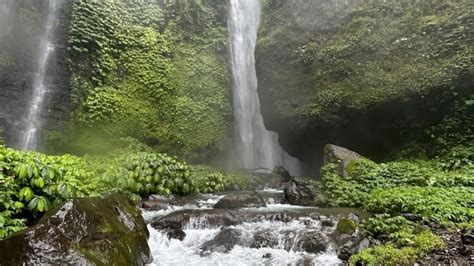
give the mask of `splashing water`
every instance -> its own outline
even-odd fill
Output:
[[[258,27],[260,16],[261,5],[259,0],[231,0],[230,15],[230,20],[228,25],[230,36],[230,52],[233,80],[233,102],[236,130],[235,144],[234,145],[235,158],[232,166],[236,168],[251,169],[263,168],[272,170],[274,166],[281,165],[290,171],[291,174],[298,175],[301,167],[299,161],[295,158],[287,154],[280,146],[278,142],[278,135],[274,132],[269,131],[265,128],[263,118],[260,112],[260,104],[257,91],[257,80],[255,66],[255,58],[254,53],[256,44]]]
[[[42,123],[41,118],[41,114],[46,96],[49,91],[48,85],[46,80],[48,63],[54,51],[55,47],[51,40],[53,36],[54,27],[55,21],[56,23],[57,10],[61,2],[56,0],[49,0],[48,14],[43,37],[40,43],[37,71],[34,77],[33,86],[33,92],[25,124],[25,128],[20,139],[20,148],[24,150],[36,150],[38,146],[38,134],[41,128]]]

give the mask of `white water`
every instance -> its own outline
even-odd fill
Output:
[[[230,15],[230,19],[228,25],[230,36],[230,52],[233,80],[233,100],[236,134],[234,146],[234,151],[233,168],[254,169],[260,168],[273,169],[274,166],[281,165],[285,167],[293,175],[300,175],[300,164],[297,159],[287,154],[280,146],[278,142],[278,135],[274,132],[268,131],[265,127],[263,118],[260,112],[260,104],[257,91],[257,80],[255,66],[255,58],[254,53],[256,44],[261,8],[260,0],[231,0]]]
[[[53,33],[57,15],[57,11],[61,1],[55,0],[49,0],[48,13],[44,33],[39,45],[39,53],[36,71],[33,82],[33,88],[32,95],[26,120],[25,127],[20,140],[20,148],[24,150],[36,150],[38,146],[38,134],[42,126],[41,113],[43,110],[45,98],[49,90],[46,77],[47,73],[48,62],[53,54],[55,47],[52,41]]]
[[[319,220],[308,217],[304,217],[287,222],[265,220],[263,221],[242,223],[228,228],[235,229],[241,232],[238,244],[227,253],[213,252],[207,255],[202,255],[201,245],[212,239],[222,230],[218,224],[211,225],[205,218],[192,217],[183,227],[186,236],[182,242],[176,239],[169,239],[165,232],[156,231],[153,227],[147,226],[150,233],[149,244],[154,260],[150,265],[164,266],[171,265],[197,265],[201,266],[216,265],[301,265],[301,260],[305,259],[310,261],[312,265],[341,265],[341,261],[337,257],[333,246],[329,245],[328,251],[317,254],[312,254],[302,251],[298,244],[307,232],[314,231],[320,232],[327,236],[331,234],[335,229],[334,227],[322,227]],[[183,206],[172,206],[164,211],[150,212],[144,211],[143,215],[147,221],[151,221],[153,217],[161,217],[178,210],[187,209],[212,209],[212,205],[218,201],[223,196],[205,195],[203,199],[199,199],[194,203],[189,203]],[[252,248],[253,238],[255,234],[262,231],[271,233],[278,241],[276,246],[272,248]],[[262,208],[250,208],[245,211],[273,212],[296,211],[307,207],[279,204],[272,204]],[[269,258],[266,257],[271,254]]]
[[[219,232],[221,228],[203,228],[201,223],[190,221],[185,230],[186,236],[184,240],[168,239],[167,235],[156,230],[149,226],[150,235],[149,244],[152,254],[155,259],[150,265],[231,265],[299,265],[304,258],[311,260],[312,265],[340,265],[341,263],[334,251],[330,250],[326,252],[318,254],[312,254],[305,252],[299,250],[296,244],[300,238],[304,236],[308,229],[313,230],[322,230],[318,224],[308,226],[304,221],[294,221],[287,223],[275,221],[268,221],[253,223],[246,223],[231,227],[242,232],[240,243],[227,253],[214,252],[206,256],[201,255],[200,246],[206,242],[213,239]],[[251,248],[252,238],[255,233],[260,231],[270,231],[278,238],[278,246],[274,248]],[[294,239],[285,240],[284,233],[290,231],[295,232]],[[271,258],[265,258],[265,254],[271,254]],[[288,245],[291,247],[289,251],[284,248]]]

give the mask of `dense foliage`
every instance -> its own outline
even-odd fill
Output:
[[[70,144],[88,145],[83,140],[93,137],[101,140],[129,136],[169,153],[196,160],[203,160],[222,152],[225,143],[227,118],[230,111],[228,95],[228,70],[226,66],[226,30],[223,18],[225,4],[210,3],[213,1],[165,1],[164,5],[150,2],[128,3],[120,1],[104,2],[75,1],[69,37],[73,113],[72,135],[62,140],[71,151],[79,149]]]
[[[289,116],[297,114],[305,114],[315,120],[331,120],[345,115],[339,108],[354,109],[364,109],[376,103],[381,103],[397,99],[407,99],[414,95],[428,95],[432,89],[444,88],[447,95],[463,89],[453,86],[457,79],[472,70],[474,55],[471,48],[472,38],[469,33],[474,17],[474,4],[466,2],[447,2],[434,5],[428,2],[411,3],[366,1],[327,2],[323,3],[312,1],[305,2],[265,0],[259,46],[262,56],[267,56],[272,49],[290,62],[293,67],[289,68],[285,65],[274,65],[273,71],[266,71],[273,77],[271,81],[276,87],[271,92],[282,115]],[[294,73],[302,77],[302,81],[294,82],[288,77]],[[270,64],[271,59],[262,57],[262,64]],[[292,107],[292,101],[301,103],[296,108]],[[302,88],[306,81],[312,88]]]
[[[12,233],[22,229],[28,224],[32,223],[49,209],[57,204],[65,201],[74,197],[97,196],[110,191],[115,191],[135,201],[145,198],[152,194],[168,195],[172,194],[187,195],[202,192],[216,192],[234,184],[245,185],[253,177],[236,174],[229,174],[208,168],[203,172],[202,167],[193,168],[187,164],[167,155],[148,151],[135,152],[133,146],[116,153],[105,156],[77,157],[69,155],[57,156],[48,156],[41,153],[17,151],[0,145],[0,240]]]
[[[376,246],[365,250],[351,258],[350,263],[354,265],[360,263],[371,265],[385,264],[390,265],[413,263],[419,258],[432,251],[444,247],[444,242],[431,232],[421,228],[422,223],[437,223],[450,226],[454,225],[462,227],[474,223],[474,169],[472,165],[471,154],[467,152],[467,156],[454,157],[442,160],[428,160],[396,161],[378,164],[366,159],[355,160],[348,164],[345,169],[349,176],[345,178],[338,174],[338,166],[334,164],[327,164],[322,170],[322,187],[329,198],[325,201],[331,206],[338,206],[363,207],[366,211],[378,215],[364,221],[362,227],[366,235],[374,239],[384,239],[383,245]],[[401,215],[412,215],[418,221],[409,221]],[[463,163],[457,163],[460,157]]]
[[[176,158],[169,157],[164,154],[147,153],[142,152],[133,154],[124,154],[113,158],[112,161],[103,176],[103,180],[107,185],[107,187],[126,195],[136,201],[153,194],[169,195],[173,193],[183,195],[198,192],[195,182],[192,178],[191,173],[191,167],[184,163],[179,162]]]
[[[7,235],[23,228],[27,222],[39,216],[55,204],[76,196],[84,196],[95,195],[98,191],[98,182],[95,171],[89,169],[84,160],[77,157],[67,155],[61,156],[46,156],[38,153],[28,152],[20,152],[0,146],[0,239]]]
[[[474,110],[467,111],[462,105],[472,104],[474,63],[472,26],[474,21],[474,3],[465,1],[440,3],[387,1],[332,1],[264,0],[258,44],[256,52],[257,61],[258,87],[265,124],[280,134],[280,138],[286,149],[310,161],[315,150],[319,151],[326,143],[334,143],[354,149],[361,153],[385,160],[408,142],[407,148],[413,148],[413,144],[420,146],[429,139],[422,133],[444,119],[443,126],[433,130],[437,139],[437,131],[445,126],[453,130],[443,137],[466,139],[464,132],[473,132]],[[422,147],[429,151],[431,147],[427,146]]]

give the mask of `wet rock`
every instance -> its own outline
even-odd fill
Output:
[[[77,198],[47,212],[43,218],[34,226],[20,233],[0,242],[0,264],[5,265],[87,265],[142,265],[151,262],[152,258],[147,241],[148,231],[142,217],[132,202],[125,198],[116,194],[112,194],[104,198]]]
[[[461,239],[463,243],[463,244],[468,245],[474,245],[474,229],[472,228],[464,228],[461,233]]]
[[[224,228],[211,240],[205,243],[200,247],[202,251],[201,254],[203,255],[207,255],[213,252],[226,253],[233,249],[235,245],[239,243],[241,235],[240,231],[236,229]]]
[[[226,210],[221,210],[217,209],[215,210],[183,210],[177,211],[163,217],[159,217],[152,220],[150,224],[153,228],[157,224],[165,222],[179,222],[183,224],[183,228],[186,224],[193,228],[202,228],[206,227],[213,228],[225,226],[229,226],[237,224],[242,222],[230,212]]]
[[[282,234],[282,238],[283,246],[286,251],[292,251],[295,246],[295,241],[297,234],[296,232],[289,230],[285,231],[284,231],[280,234]]]
[[[312,258],[308,256],[304,256],[304,257],[298,260],[296,264],[296,265],[301,266],[310,266],[314,265],[313,260]]]
[[[169,207],[169,204],[156,201],[144,201],[146,202],[142,202],[141,207],[149,211],[156,211],[166,209]]]
[[[329,243],[329,242],[326,236],[320,232],[316,231],[310,231],[305,234],[299,242],[298,246],[299,246],[305,251],[310,253],[314,253],[316,254],[321,252],[325,252]]]
[[[239,193],[227,195],[216,203],[214,206],[215,209],[236,209],[240,208],[259,207],[266,207],[266,204],[263,198],[255,192],[246,192],[244,193]]]
[[[286,182],[290,181],[292,177],[291,176],[288,170],[287,170],[282,166],[275,166],[273,170],[273,175],[279,176],[285,182]]]
[[[286,184],[284,188],[285,198],[290,204],[295,205],[299,205],[308,206],[314,204],[314,197],[313,186],[307,182],[300,180],[296,179],[292,179],[291,181]]]
[[[178,221],[166,220],[160,220],[162,221],[153,222],[152,227],[158,230],[166,232],[167,235],[169,239],[177,239],[182,241],[185,237],[186,235],[184,231],[183,232],[183,227],[182,223]]]
[[[278,244],[278,240],[277,236],[271,231],[267,230],[265,231],[257,232],[253,237],[253,241],[250,247],[253,248],[273,248],[277,246]]]
[[[354,221],[355,223],[359,223],[360,221],[360,216],[358,214],[354,213],[350,213],[348,216],[349,219]]]
[[[347,165],[354,160],[364,158],[363,156],[357,153],[346,148],[330,144],[327,144],[323,150],[323,164],[325,165],[330,163],[334,163],[338,164],[338,174],[344,177],[348,177],[349,175],[346,169]]]
[[[347,261],[353,255],[362,251],[366,249],[370,246],[370,242],[368,238],[359,239],[355,238],[357,239],[352,239],[349,241],[338,250],[338,258],[344,261]]]

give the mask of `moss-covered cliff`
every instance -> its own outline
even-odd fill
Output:
[[[469,1],[445,1],[436,5],[430,2],[382,1],[297,1],[265,0],[256,54],[260,97],[267,126],[279,132],[282,144],[293,153],[308,160],[326,143],[335,142],[355,149],[369,155],[380,157],[413,139],[422,136],[422,132],[440,120],[455,103],[468,99],[473,93],[474,54],[473,47],[474,4]]]
[[[165,1],[161,3],[149,1],[129,3],[125,1],[106,1],[100,2],[76,1],[74,5],[69,44],[72,71],[71,86],[73,112],[71,131],[80,146],[99,136],[103,139],[115,139],[128,136],[155,147],[162,151],[182,156],[188,159],[206,159],[222,152],[226,138],[227,120],[230,110],[228,91],[229,73],[226,61],[226,6],[224,1]]]

